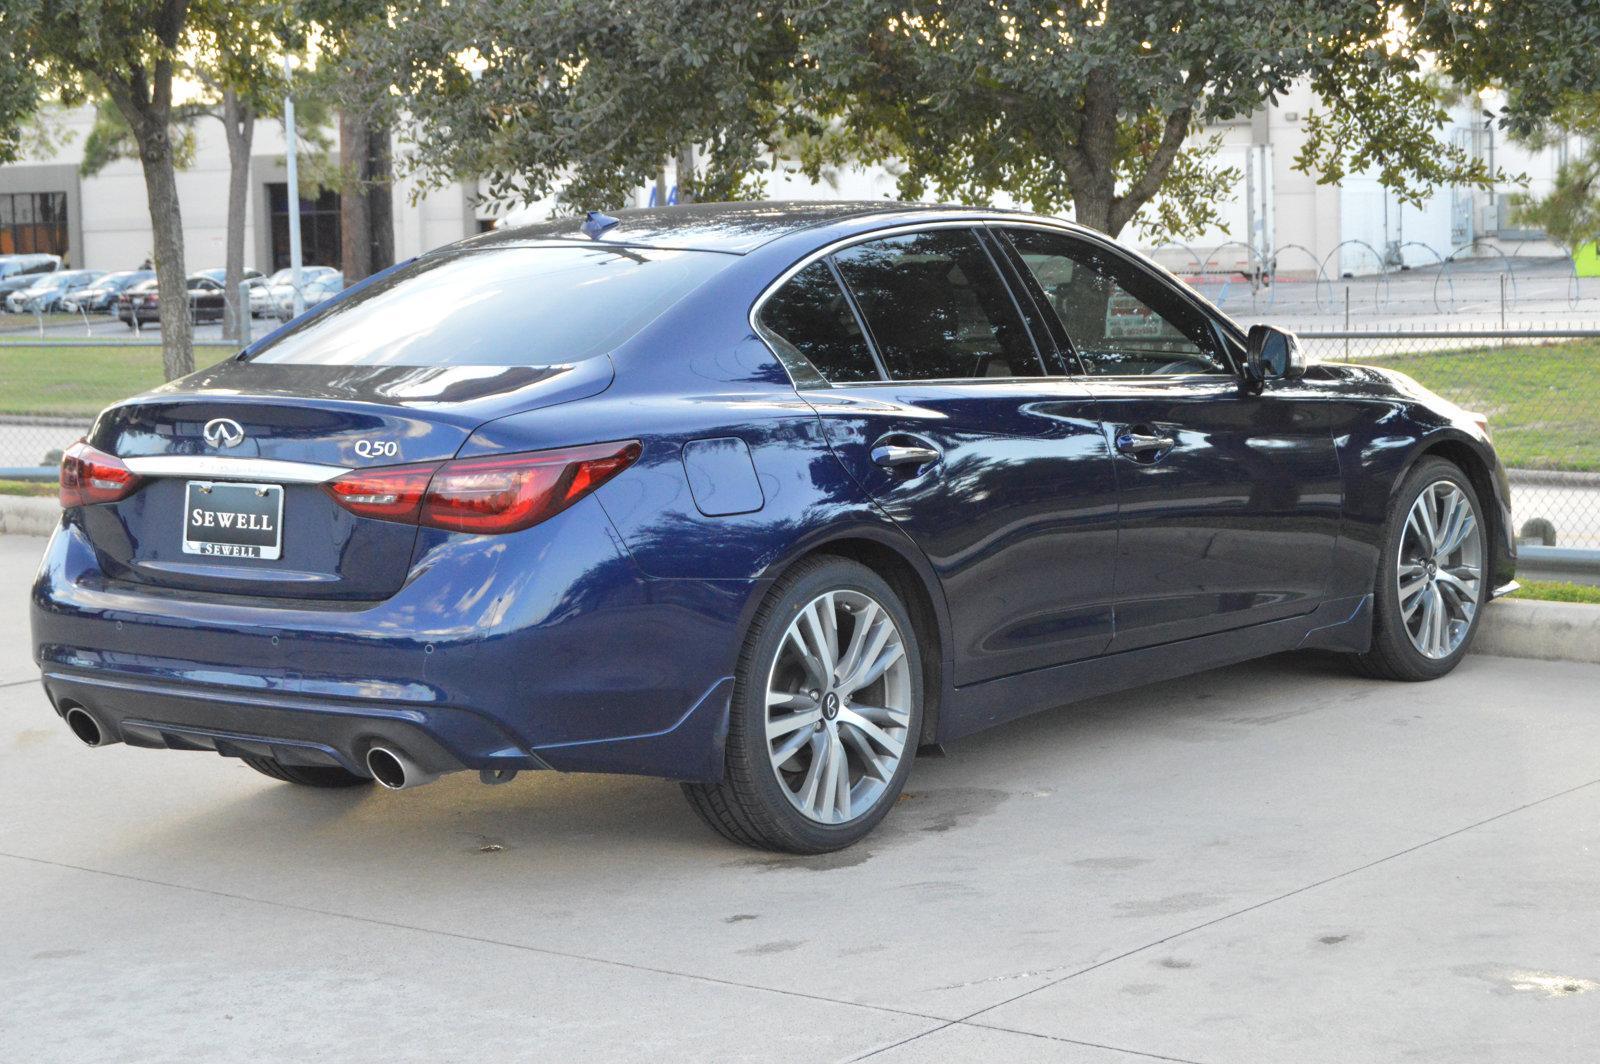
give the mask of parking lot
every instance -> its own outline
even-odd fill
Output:
[[[1600,1013],[1600,667],[1475,656],[1437,683],[1399,686],[1354,678],[1330,658],[1289,655],[1091,701],[968,739],[918,763],[901,804],[863,847],[822,858],[796,858],[739,850],[704,830],[670,783],[618,777],[529,775],[492,789],[463,774],[411,793],[302,791],[210,754],[82,748],[48,708],[29,658],[25,594],[43,539],[0,538],[0,1061],[383,1060],[1016,1061],[1121,1062],[1594,1061]]]

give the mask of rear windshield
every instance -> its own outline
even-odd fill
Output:
[[[314,318],[289,329],[251,354],[255,362],[334,365],[545,365],[574,362],[613,350],[696,286],[733,261],[730,256],[712,252],[576,245],[569,247],[511,247],[431,257],[410,264],[348,296]]]

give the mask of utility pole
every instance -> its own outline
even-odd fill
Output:
[[[286,143],[287,192],[293,317],[298,317],[305,310],[302,284],[302,256],[300,202],[297,173],[297,141],[292,86],[292,70],[289,54],[284,55],[284,71],[289,90],[285,98],[284,124]]]

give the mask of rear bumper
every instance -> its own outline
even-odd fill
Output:
[[[254,754],[302,765],[336,765],[364,775],[366,751],[378,744],[401,750],[426,771],[537,769],[631,773],[708,782],[720,777],[739,614],[754,582],[653,580],[641,576],[618,544],[599,505],[586,500],[543,525],[499,539],[491,550],[473,536],[427,532],[405,587],[384,602],[337,604],[147,591],[107,579],[84,532],[69,518],[51,540],[32,598],[33,649],[46,691],[61,716],[74,706],[89,711],[109,740],[139,746]]]

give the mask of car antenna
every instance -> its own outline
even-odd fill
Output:
[[[603,234],[620,223],[620,219],[592,210],[586,213],[586,219],[581,227],[581,231],[592,239],[597,239]]]

